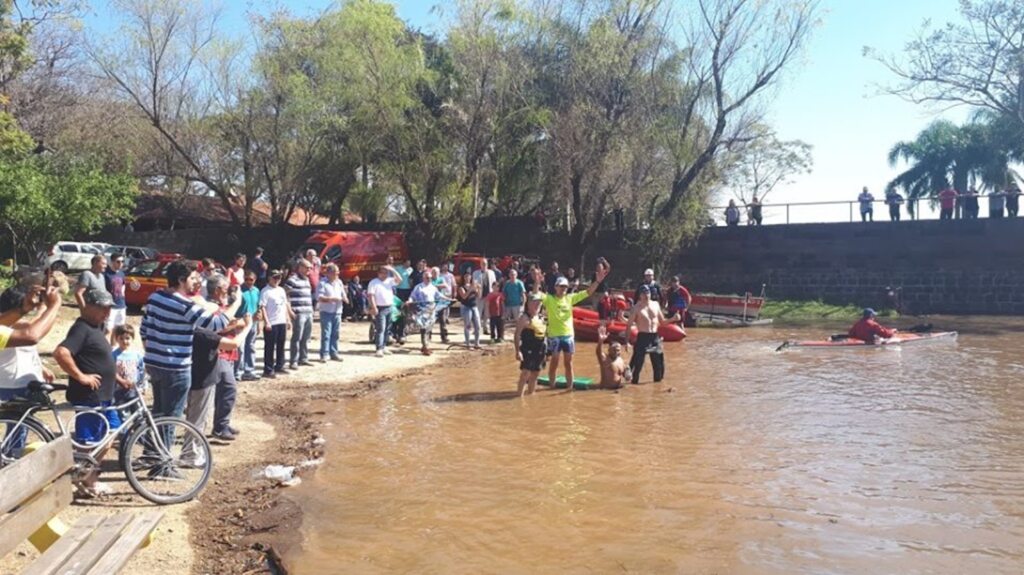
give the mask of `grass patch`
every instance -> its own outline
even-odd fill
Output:
[[[852,305],[837,305],[827,304],[819,300],[806,301],[768,300],[761,309],[761,316],[778,320],[800,320],[823,319],[846,320],[854,321],[862,316],[863,307]],[[890,310],[879,309],[877,314],[881,317],[894,317],[894,312]]]

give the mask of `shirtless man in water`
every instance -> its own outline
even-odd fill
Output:
[[[638,384],[640,373],[643,367],[646,355],[650,354],[654,373],[654,382],[660,382],[664,377],[664,358],[662,340],[658,333],[659,326],[663,323],[667,323],[675,319],[675,314],[670,318],[666,318],[658,302],[652,299],[650,290],[645,285],[641,285],[637,292],[638,300],[631,313],[627,325],[625,333],[630,333],[633,325],[637,325],[638,333],[630,362],[630,368],[632,372],[632,384]]]
[[[622,345],[617,342],[611,342],[608,347],[608,353],[603,350],[608,337],[607,329],[602,325],[598,331],[598,344],[595,349],[601,371],[600,388],[612,389],[622,387],[628,377],[628,370],[622,356]]]

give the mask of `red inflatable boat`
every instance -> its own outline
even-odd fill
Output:
[[[573,312],[575,336],[577,340],[596,342],[600,321],[597,311],[584,308],[574,307]],[[679,324],[662,324],[659,328],[658,332],[665,342],[675,342],[682,341],[686,336],[685,330]],[[606,324],[609,336],[620,341],[625,341],[625,333],[626,323],[613,321]],[[631,343],[635,341],[637,331],[635,325],[628,338]]]

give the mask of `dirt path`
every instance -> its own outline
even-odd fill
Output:
[[[356,395],[429,365],[452,363],[471,354],[460,347],[448,351],[435,334],[431,357],[419,354],[418,338],[384,358],[377,358],[367,340],[367,323],[343,323],[340,349],[344,362],[318,363],[282,377],[240,383],[232,424],[242,431],[234,443],[211,441],[215,466],[211,480],[200,497],[186,504],[162,507],[165,513],[151,545],[137,553],[124,572],[175,574],[200,573],[230,574],[271,572],[266,568],[266,554],[272,543],[279,548],[298,542],[301,518],[296,506],[280,495],[288,490],[262,478],[261,471],[269,464],[295,465],[322,457],[325,449],[316,428],[325,403]],[[78,501],[58,517],[67,524],[86,513],[113,513],[129,509],[149,509],[155,507],[134,493],[111,461],[101,479],[114,488],[114,494],[98,501]],[[39,347],[46,365],[55,368],[50,355],[78,314],[75,308],[65,308],[57,325]],[[0,573],[14,573],[38,553],[27,542],[7,557]],[[312,357],[319,357],[319,326],[317,322],[310,348]],[[133,316],[128,319],[137,326],[141,317]],[[315,466],[309,466],[299,473],[309,473]],[[262,341],[257,352],[262,358]]]

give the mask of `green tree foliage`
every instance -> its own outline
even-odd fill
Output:
[[[780,141],[775,132],[766,126],[758,126],[751,130],[750,140],[736,146],[735,156],[722,178],[722,185],[731,191],[733,196],[743,204],[747,204],[755,195],[761,202],[780,184],[791,182],[793,177],[810,172],[813,166],[812,147],[805,142],[798,140]]]
[[[933,103],[941,105],[965,105],[978,110],[984,110],[1014,125],[1016,134],[1024,133],[1024,67],[1021,59],[1024,52],[1024,4],[1018,0],[960,0],[961,21],[948,23],[936,27],[928,20],[899,55],[881,54],[870,48],[865,48],[865,53],[885,65],[898,79],[887,91],[914,103]]]
[[[297,207],[339,218],[347,208],[369,219],[388,218],[408,221],[424,254],[440,254],[458,246],[478,216],[544,214],[567,227],[580,258],[618,209],[644,227],[663,226],[668,249],[696,235],[704,223],[707,203],[744,143],[756,138],[764,97],[805,43],[814,16],[814,0],[700,0],[684,7],[666,0],[458,0],[448,5],[444,32],[436,38],[407,27],[391,4],[380,0],[343,0],[312,19],[281,12],[254,20],[256,43],[247,52],[216,33],[216,18],[194,0],[117,0],[126,20],[117,35],[91,46],[93,61],[117,89],[122,104],[145,118],[162,142],[144,155],[156,181],[195,183],[193,190],[218,196],[240,225],[249,225],[253,202],[268,201],[275,221],[286,221]]]
[[[125,173],[111,175],[89,162],[52,156],[24,156],[19,158],[7,157],[0,160],[0,217],[18,248],[30,258],[40,253],[47,244],[63,239],[80,237],[98,232],[105,226],[130,218],[135,202],[137,187],[135,180]]]
[[[99,163],[69,154],[37,153],[37,143],[19,124],[15,114],[3,110],[0,114],[0,219],[16,250],[31,259],[51,242],[96,233],[103,227],[130,217],[135,204],[136,182],[126,172],[107,173]],[[20,75],[36,62],[31,50],[33,34],[53,20],[67,16],[77,10],[77,2],[65,0],[34,0],[23,2],[0,0],[0,86],[4,106],[10,107],[9,91]]]
[[[898,175],[888,184],[889,188],[904,190],[909,198],[933,198],[944,188],[951,185],[962,192],[970,187],[994,190],[1004,188],[1013,178],[1010,168],[1010,153],[999,132],[986,123],[974,123],[958,126],[944,119],[932,123],[912,141],[897,142],[889,152],[888,161],[894,168],[902,162],[908,164],[907,169]]]

